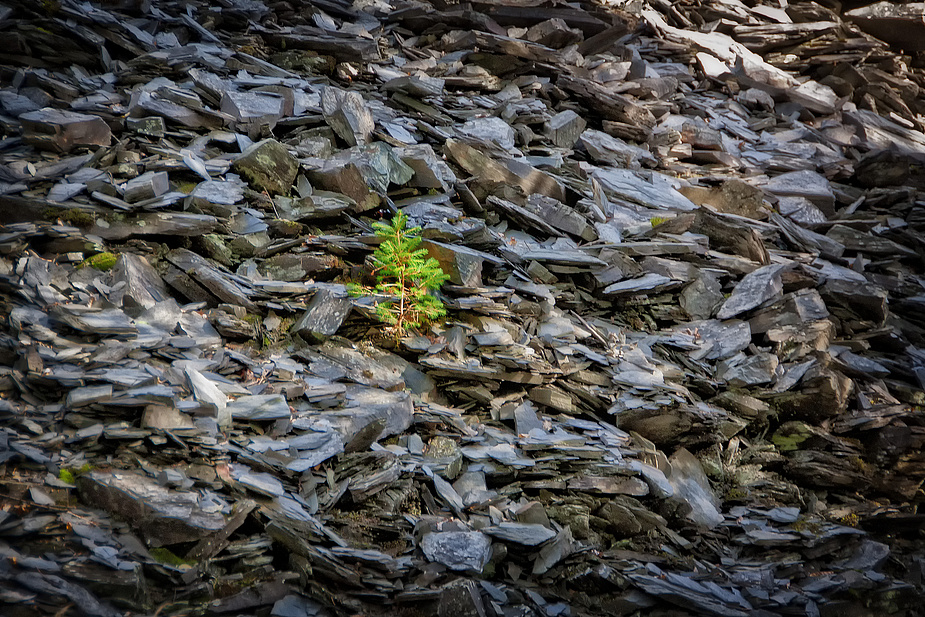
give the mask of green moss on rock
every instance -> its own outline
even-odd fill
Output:
[[[108,271],[115,265],[118,260],[118,255],[110,252],[102,252],[87,258],[78,264],[78,269],[89,266],[101,271]]]

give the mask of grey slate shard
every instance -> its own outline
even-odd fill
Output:
[[[63,597],[76,606],[85,614],[91,617],[119,617],[122,613],[104,601],[99,600],[96,596],[84,588],[61,577],[40,572],[24,572],[15,575],[14,580],[25,588],[45,597]]]
[[[777,176],[771,179],[765,187],[767,191],[779,196],[798,197],[804,197],[821,209],[825,215],[831,217],[834,213],[835,196],[828,180],[819,173],[812,171],[794,171]]]
[[[250,146],[235,159],[233,167],[256,191],[266,191],[272,194],[287,194],[298,172],[298,163],[285,146],[273,139],[265,139]]]
[[[77,147],[98,146],[109,146],[112,138],[111,130],[104,120],[98,116],[51,108],[42,109],[21,114],[18,119],[23,123],[24,131],[23,137],[24,141],[40,149],[67,152]]]
[[[232,476],[237,483],[246,488],[263,495],[270,497],[281,497],[286,493],[280,480],[275,476],[268,473],[254,472],[246,468],[239,469],[239,466],[235,466]]]
[[[69,326],[82,332],[106,335],[128,335],[137,333],[137,329],[132,321],[125,313],[118,309],[97,309],[75,305],[58,305],[52,312],[53,316]]]
[[[500,540],[527,546],[538,546],[556,537],[556,532],[542,525],[536,524],[517,523],[509,522],[502,522],[502,523],[483,529],[484,533]]]
[[[310,303],[300,318],[290,329],[290,333],[308,339],[327,336],[335,334],[349,314],[353,303],[349,298],[327,289],[320,289],[314,295]]]
[[[429,256],[437,260],[444,272],[448,274],[452,283],[469,287],[480,287],[482,283],[482,265],[486,258],[491,262],[498,262],[497,258],[464,246],[448,244],[432,240],[425,240],[422,245],[428,252]]]
[[[163,280],[157,272],[150,264],[145,257],[129,253],[122,253],[118,258],[111,271],[111,284],[115,290],[108,296],[112,302],[126,310],[151,309],[155,304],[166,301],[169,297],[169,293]]]
[[[731,318],[757,307],[780,296],[783,288],[781,280],[781,273],[787,269],[786,265],[775,264],[762,267],[748,274],[737,284],[729,298],[725,301],[716,314],[717,318],[722,320]]]
[[[325,617],[330,614],[321,604],[303,596],[294,594],[290,594],[275,602],[269,614],[273,617]]]
[[[150,199],[161,196],[169,190],[169,180],[167,172],[147,172],[132,179],[127,182],[124,189],[123,198],[130,203],[134,203]]]
[[[348,145],[353,146],[365,144],[369,142],[375,125],[373,117],[360,93],[353,91],[346,91],[328,85],[322,92],[321,105],[325,120],[331,127]]]
[[[444,565],[452,570],[461,571],[481,572],[488,562],[491,552],[491,538],[478,531],[465,532],[463,531],[430,532],[421,539],[421,547],[427,559]]]
[[[268,394],[266,395],[256,395],[240,397],[228,403],[226,407],[232,418],[240,420],[276,420],[290,417],[290,411],[289,406],[284,396],[279,394]]]
[[[546,123],[544,129],[547,136],[554,145],[563,148],[572,148],[586,127],[586,121],[582,118],[573,110],[565,110],[551,117]]]
[[[92,471],[78,476],[78,488],[81,499],[95,507],[104,509],[120,516],[131,523],[134,528],[145,537],[150,546],[161,546],[198,540],[222,528],[226,521],[221,513],[204,511],[200,495],[194,492],[174,491],[162,487],[152,480],[136,473]]]

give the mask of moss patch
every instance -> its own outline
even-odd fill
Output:
[[[62,468],[59,472],[58,476],[60,480],[69,484],[76,484],[76,478],[81,475],[87,473],[92,470],[92,466],[88,463],[86,463],[79,468]]]
[[[95,216],[77,207],[66,210],[62,210],[55,208],[47,208],[43,213],[43,218],[52,221],[58,220],[71,225],[79,227],[89,227],[93,225],[95,221]]]
[[[84,260],[77,265],[78,269],[89,266],[101,271],[108,271],[115,265],[118,259],[118,255],[110,252],[103,252],[92,256]]]
[[[152,556],[160,563],[174,567],[178,567],[195,564],[197,562],[190,560],[186,560],[178,556],[168,549],[161,547],[159,548],[154,548],[149,551]]]

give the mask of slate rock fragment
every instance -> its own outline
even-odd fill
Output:
[[[125,186],[123,197],[127,202],[132,203],[154,198],[162,195],[169,190],[169,180],[166,172],[147,172],[128,181]]]
[[[421,547],[428,560],[442,564],[455,571],[462,571],[481,572],[489,560],[491,551],[491,538],[478,531],[448,531],[444,532],[434,532],[426,534],[421,541]]]
[[[353,91],[346,91],[330,86],[322,91],[321,105],[325,120],[337,134],[350,146],[362,145],[368,143],[375,126],[373,117],[360,93]]]
[[[110,146],[112,135],[109,126],[98,116],[51,108],[45,108],[25,113],[20,116],[24,129],[23,140],[40,149],[66,153],[77,147]]]
[[[198,493],[166,489],[147,477],[131,472],[115,472],[91,471],[78,477],[78,490],[81,498],[89,505],[107,510],[130,522],[145,539],[149,546],[155,547],[197,541],[223,527],[226,521],[220,512],[204,512]]]
[[[425,239],[422,246],[428,251],[428,255],[438,261],[443,272],[449,275],[451,283],[472,287],[478,287],[482,285],[482,278],[483,254],[461,245],[453,245]]]
[[[762,267],[746,275],[736,286],[731,295],[721,306],[716,315],[720,319],[728,319],[759,306],[768,301],[776,298],[781,294],[783,287],[781,280],[781,274],[787,266],[774,264]]]
[[[582,118],[573,110],[565,110],[551,117],[546,123],[544,129],[547,136],[554,145],[563,148],[572,148],[579,138],[587,125],[586,121]]]
[[[260,421],[285,419],[290,417],[290,408],[284,396],[280,394],[266,394],[258,395],[243,396],[227,403],[227,410],[233,419],[249,421]]]
[[[316,337],[322,337],[335,334],[349,314],[353,304],[350,299],[344,295],[339,295],[327,289],[321,289],[316,291],[310,303],[300,318],[293,325],[290,329],[290,333],[309,340]]]
[[[256,191],[266,191],[271,194],[285,194],[289,192],[298,171],[298,163],[285,146],[274,139],[265,139],[250,146],[235,159],[233,167]]]

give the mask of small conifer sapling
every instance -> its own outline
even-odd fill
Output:
[[[395,333],[401,337],[408,328],[415,328],[443,317],[447,313],[442,303],[432,292],[440,287],[449,277],[442,270],[437,260],[428,256],[426,249],[419,248],[422,241],[418,235],[421,231],[420,227],[407,228],[407,216],[399,211],[389,223],[374,223],[373,228],[382,241],[372,257],[377,284],[373,289],[356,286],[351,290],[356,294],[371,293],[389,296],[392,301],[379,303],[376,307],[377,317],[382,321],[393,326]]]

